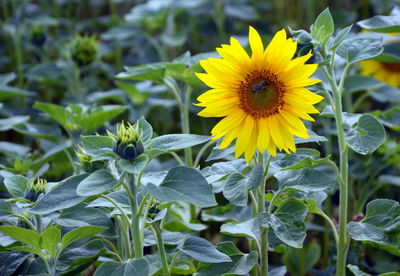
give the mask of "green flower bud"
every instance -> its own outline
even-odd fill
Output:
[[[97,55],[98,51],[98,41],[93,37],[95,36],[79,36],[79,34],[71,44],[70,51],[71,49],[71,56],[74,61],[80,66],[84,66],[89,64],[96,60]]]
[[[83,148],[79,146],[80,152],[76,151],[76,154],[79,160],[80,160],[80,164],[85,172],[90,173],[105,167],[106,165],[103,161],[99,160],[93,161],[91,156],[88,155],[83,152]]]
[[[155,199],[153,199],[150,206],[148,213],[148,218],[150,219],[154,219],[156,216],[160,211],[160,209],[158,209],[159,204],[157,200]]]
[[[38,198],[41,193],[45,193],[46,185],[47,187],[47,182],[45,179],[39,178],[32,178],[28,183],[28,187],[27,191],[24,196],[24,198],[30,200],[31,202],[35,202]]]
[[[108,132],[109,136],[113,137],[115,141],[113,147],[113,151],[122,158],[130,161],[134,159],[145,151],[144,146],[141,140],[141,134],[137,126],[135,127],[128,123],[128,127],[127,125],[126,128],[123,121],[117,128],[117,135]]]

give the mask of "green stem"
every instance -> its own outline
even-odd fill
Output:
[[[339,238],[336,227],[331,219],[322,211],[318,213],[318,214],[324,218],[331,228],[335,239],[335,242],[338,243],[339,239]]]
[[[199,165],[201,158],[204,153],[208,148],[216,143],[216,140],[212,140],[210,141],[203,146],[200,150],[195,159],[193,167],[195,168]]]
[[[342,96],[344,81],[350,66],[348,63],[344,69],[338,87],[334,79],[334,75],[329,73],[325,67],[323,67],[323,71],[331,86],[333,92],[335,107],[334,109],[335,115],[339,146],[340,158],[340,178],[339,185],[340,183],[339,224],[339,239],[337,245],[337,270],[336,272],[338,276],[344,276],[346,271],[346,263],[348,247],[347,239],[348,193],[348,148],[345,141],[343,125],[342,104]]]
[[[36,232],[40,234],[42,231],[42,227],[41,216],[39,215],[35,215],[35,216]]]
[[[182,252],[178,250],[174,256],[172,260],[170,265],[169,266],[169,271],[171,275],[172,273],[172,271],[174,263],[176,259],[181,253]]]
[[[21,215],[15,214],[11,215],[25,222],[32,230],[36,231],[36,227],[34,226],[30,220]]]
[[[181,118],[182,130],[183,134],[188,134],[190,133],[189,112],[189,107],[192,91],[191,85],[190,87],[188,84],[185,90],[185,97],[183,105],[183,108],[179,111],[181,111]],[[185,162],[187,167],[192,167],[193,165],[192,151],[191,147],[188,147],[184,149],[185,155]]]
[[[167,260],[167,258],[163,242],[161,232],[158,225],[152,224],[151,223],[151,227],[156,238],[157,244],[158,249],[159,253],[162,263],[163,276],[170,276],[169,268]]]
[[[15,47],[15,59],[16,63],[17,79],[18,86],[19,88],[23,88],[24,84],[24,75],[22,67],[23,63],[22,59],[21,42],[21,38],[20,29],[18,26],[17,29],[16,34],[14,39]]]

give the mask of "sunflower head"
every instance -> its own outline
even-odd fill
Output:
[[[24,196],[24,198],[30,200],[31,202],[35,202],[38,198],[40,194],[45,193],[46,185],[47,187],[47,182],[45,179],[39,178],[32,178],[28,183],[28,184],[27,190]]]
[[[400,63],[389,62],[385,62],[377,60],[366,60],[360,62],[361,69],[361,74],[368,76],[370,76],[396,88],[400,88]]]
[[[224,117],[212,130],[213,139],[224,137],[219,148],[226,148],[232,141],[236,139],[235,155],[237,159],[243,152],[248,163],[257,149],[261,152],[268,151],[271,155],[276,155],[276,149],[283,150],[288,153],[295,152],[294,135],[303,138],[309,138],[307,131],[301,119],[315,121],[309,114],[320,112],[312,106],[321,101],[322,97],[311,92],[304,87],[320,82],[320,80],[308,78],[317,70],[317,64],[304,64],[313,55],[309,54],[293,59],[298,44],[286,36],[285,30],[279,31],[265,50],[260,36],[254,28],[250,27],[249,34],[249,40],[252,53],[250,56],[235,38],[231,38],[229,45],[224,45],[216,49],[222,58],[212,58],[199,62],[207,73],[197,73],[198,78],[208,85],[211,89],[199,96],[197,105],[205,108],[197,114],[204,117]]]
[[[131,161],[144,152],[145,150],[144,146],[142,142],[142,137],[141,133],[137,124],[133,127],[129,122],[126,127],[123,121],[121,124],[117,126],[117,134],[115,135],[109,132],[108,133],[113,139],[114,137],[113,151],[123,159]]]

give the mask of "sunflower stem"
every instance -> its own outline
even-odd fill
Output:
[[[334,104],[334,112],[338,137],[340,157],[340,171],[339,182],[340,186],[339,213],[339,235],[337,245],[337,263],[336,272],[338,276],[344,276],[346,272],[346,263],[348,248],[347,224],[348,208],[348,149],[345,140],[343,125],[343,118],[342,95],[344,84],[350,66],[348,63],[344,69],[338,86],[336,82],[332,70],[328,71],[325,67],[322,68],[323,72],[330,84],[333,92]]]
[[[167,276],[171,275],[169,271],[169,267],[165,250],[162,238],[161,231],[160,231],[158,223],[157,222],[151,225],[154,235],[156,237],[157,245],[160,257],[162,262],[162,266],[163,274],[165,276]]]

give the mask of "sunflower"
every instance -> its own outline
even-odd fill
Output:
[[[376,60],[368,60],[360,62],[361,69],[361,74],[373,77],[385,83],[397,88],[400,88],[400,63],[384,62]]]
[[[298,44],[287,36],[285,30],[277,32],[265,50],[259,34],[254,28],[250,27],[249,32],[249,40],[252,56],[248,55],[241,45],[235,38],[231,38],[230,45],[224,45],[216,49],[222,58],[210,58],[199,62],[207,73],[196,73],[197,77],[212,88],[198,97],[198,106],[205,107],[198,115],[205,117],[224,117],[211,131],[214,140],[223,137],[220,148],[226,148],[236,138],[235,155],[236,159],[244,153],[246,161],[249,162],[257,149],[261,152],[268,151],[271,155],[276,156],[277,148],[288,153],[297,151],[294,141],[294,135],[303,138],[309,138],[307,131],[301,119],[315,121],[309,114],[320,112],[313,106],[324,98],[309,91],[305,87],[318,83],[320,80],[308,78],[316,71],[318,64],[304,64],[313,55],[310,53],[292,60]]]

